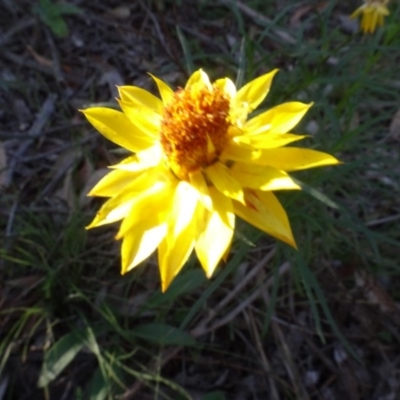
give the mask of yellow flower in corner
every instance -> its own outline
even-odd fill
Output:
[[[238,90],[230,79],[224,78],[211,83],[206,73],[200,69],[192,74],[184,88],[173,91],[160,79],[153,77],[159,89],[161,99],[138,87],[130,86],[119,87],[119,102],[122,112],[102,107],[89,108],[83,111],[86,117],[96,129],[108,139],[132,152],[132,156],[111,167],[112,171],[95,186],[88,195],[110,197],[100,209],[89,228],[122,220],[116,239],[122,239],[122,274],[126,273],[147,258],[158,248],[158,258],[163,292],[167,289],[194,249],[207,276],[211,277],[217,265],[231,246],[236,215],[263,231],[292,246],[296,246],[286,212],[272,191],[301,189],[286,172],[337,164],[337,159],[323,152],[295,147],[282,147],[306,137],[289,133],[312,105],[299,102],[284,103],[248,119],[249,115],[266,97],[277,69],[255,79]]]
[[[384,21],[385,16],[389,15],[389,11],[386,6],[390,0],[364,0],[364,4],[355,11],[349,18],[357,18],[362,13],[361,26],[361,30],[365,33],[374,33],[377,26],[382,26]]]

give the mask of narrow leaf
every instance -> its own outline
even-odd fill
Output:
[[[88,385],[86,398],[90,400],[105,400],[109,392],[107,382],[103,375],[101,368],[98,368],[92,376],[90,380]]]
[[[186,64],[186,68],[189,75],[191,75],[194,71],[194,66],[193,61],[189,47],[185,37],[184,36],[178,25],[176,29],[178,37],[179,40],[183,51]]]
[[[160,323],[147,323],[149,324],[144,324],[137,327],[133,330],[132,334],[137,337],[145,340],[151,342],[161,345],[174,345],[191,346],[195,346],[196,342],[194,338],[190,335],[182,330],[166,324]]]
[[[316,199],[329,207],[336,209],[340,208],[338,204],[333,201],[320,191],[310,186],[305,183],[298,180],[299,179],[292,178],[293,181],[301,187],[303,191],[309,194]]]
[[[85,344],[85,337],[76,331],[74,331],[65,335],[56,343],[52,346],[46,354],[39,378],[38,385],[41,388],[46,386],[56,378],[73,360]]]

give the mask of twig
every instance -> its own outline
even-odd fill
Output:
[[[279,400],[280,398],[278,390],[272,377],[272,373],[273,371],[270,363],[269,363],[267,355],[265,353],[261,337],[257,329],[256,323],[254,319],[253,315],[251,311],[247,312],[249,313],[245,312],[245,317],[248,321],[250,327],[254,337],[254,342],[256,346],[257,350],[257,354],[259,357],[262,365],[266,373],[266,376],[268,380],[270,388],[270,398],[274,400]]]
[[[83,122],[65,123],[65,124],[50,128],[45,130],[44,134],[50,134],[55,133],[60,131],[64,131],[70,128],[75,128],[86,125],[86,121],[81,121]],[[0,131],[0,140],[16,139],[21,140],[25,140],[30,138],[27,132],[22,134],[15,131]],[[77,142],[78,145],[81,142]],[[28,157],[29,159],[30,161],[30,157]]]
[[[31,127],[28,132],[29,139],[22,143],[20,145],[14,156],[11,160],[9,164],[5,181],[4,188],[9,187],[12,181],[13,175],[18,162],[19,162],[21,157],[33,142],[36,137],[40,136],[43,132],[43,128],[54,110],[54,104],[57,98],[57,94],[49,94],[37,116],[35,121]]]
[[[16,212],[19,202],[19,198],[18,198],[16,199],[15,199],[9,212],[9,214],[6,228],[5,233],[5,237],[10,237],[12,232],[12,228]]]
[[[12,235],[12,230],[15,219],[16,214],[19,206],[20,200],[20,196],[17,196],[14,200],[12,206],[8,212],[8,216],[7,223],[5,231],[5,238],[9,239]],[[3,273],[6,267],[6,258],[0,258],[0,287],[2,287],[4,278],[3,277]],[[11,241],[6,239],[5,243],[2,243],[3,248],[8,254],[11,245]]]
[[[373,220],[366,222],[366,226],[371,227],[388,223],[395,221],[399,219],[400,219],[400,214],[395,215],[381,218],[379,219]]]
[[[153,23],[159,39],[164,48],[168,55],[171,59],[174,59],[173,55],[169,47],[161,30],[160,26],[156,17],[155,16],[145,4],[142,0],[139,0],[142,7],[146,12],[146,13],[152,21]]]
[[[276,339],[280,343],[283,355],[282,360],[290,380],[292,382],[292,386],[295,392],[296,398],[304,400],[309,400],[310,398],[301,381],[299,372],[294,363],[290,349],[286,341],[282,331],[278,324],[272,321],[272,331]]]
[[[32,18],[27,18],[29,19],[24,19],[20,21],[1,37],[0,38],[0,46],[4,46],[14,35],[27,28],[33,25],[36,19]]]
[[[180,58],[178,54],[174,54],[173,49],[167,42],[161,28],[156,16],[146,5],[143,0],[139,0],[142,8],[146,11],[147,16],[150,18],[154,25],[158,38],[164,49],[169,58],[176,64],[183,74],[188,74],[182,63]]]
[[[51,180],[44,188],[41,192],[38,198],[42,198],[47,196],[49,193],[53,192],[56,187],[60,181],[61,181],[64,176],[74,165],[76,161],[74,158],[73,158],[61,168],[60,168]]]
[[[276,252],[276,246],[274,246],[271,251],[254,266],[251,270],[239,283],[233,290],[229,292],[227,296],[221,300],[219,304],[217,304],[201,322],[197,324],[197,327],[192,332],[192,334],[196,335],[196,330],[204,331],[205,327],[208,325],[211,320],[215,318],[218,314],[232,299],[236,297],[241,290],[246,286],[251,279],[257,275],[260,271],[275,254]]]
[[[53,72],[50,67],[46,67],[40,64],[35,61],[32,61],[23,57],[6,50],[7,49],[1,48],[1,52],[0,55],[12,62],[21,66],[37,70],[38,71],[47,75],[54,76]]]
[[[168,24],[171,24],[175,26],[179,26],[180,29],[196,37],[203,42],[207,44],[216,48],[224,54],[228,55],[229,53],[226,48],[213,38],[208,37],[208,36],[203,34],[197,30],[189,27],[182,24],[178,25],[177,22],[170,18],[166,17],[165,19]]]
[[[257,20],[263,25],[272,25],[272,20],[259,13],[248,6],[236,0],[219,0],[219,3],[226,6],[231,7],[233,2],[243,13],[252,18],[257,22]],[[272,30],[276,36],[278,36],[287,43],[294,44],[297,42],[291,35],[284,31],[280,29],[273,28]]]
[[[22,67],[31,69],[36,70],[44,74],[49,76],[54,77],[54,72],[52,68],[44,66],[35,61],[32,61],[23,56],[20,56],[9,51],[5,48],[0,47],[0,55],[6,59]],[[68,72],[68,80],[74,83],[81,85],[83,81],[81,76],[77,76]],[[90,81],[90,79],[87,80]]]
[[[247,307],[258,297],[262,294],[263,291],[272,286],[275,282],[275,278],[271,277],[261,286],[243,301],[227,315],[223,318],[217,321],[213,325],[208,328],[204,328],[204,330],[201,334],[213,331],[228,323],[232,320]],[[290,270],[290,262],[285,262],[279,269],[278,273],[280,276],[284,274]]]
[[[81,140],[74,143],[64,145],[56,148],[52,150],[31,156],[28,156],[21,159],[22,162],[30,162],[39,160],[56,154],[68,149],[84,145],[85,144],[90,141],[96,137],[98,137],[98,134],[92,134],[94,135],[89,135],[84,138]]]
[[[50,48],[52,60],[52,65],[54,73],[55,79],[56,77],[57,82],[63,82],[65,79],[62,70],[59,56],[58,51],[55,45],[53,38],[48,29],[46,29],[46,36],[47,42]]]

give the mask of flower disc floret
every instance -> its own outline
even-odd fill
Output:
[[[188,180],[189,173],[206,167],[214,162],[218,158],[228,141],[229,115],[230,102],[228,97],[220,88],[213,86],[211,88],[192,86],[186,89],[180,89],[173,94],[172,98],[163,111],[162,115],[160,135],[160,143],[167,158],[167,162],[172,171],[182,180]]]

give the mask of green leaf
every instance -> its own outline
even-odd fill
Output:
[[[237,74],[235,85],[238,88],[242,87],[244,83],[247,60],[246,55],[246,41],[245,37],[243,37],[240,44],[239,56]]]
[[[84,11],[78,7],[75,6],[75,5],[67,3],[61,3],[56,5],[58,12],[61,15],[73,15],[80,14]]]
[[[91,400],[102,400],[106,399],[109,392],[107,382],[102,372],[101,368],[98,368],[92,376],[88,385],[86,399]]]
[[[325,343],[325,338],[323,334],[319,312],[317,306],[315,297],[310,284],[310,275],[312,272],[308,270],[307,264],[303,261],[301,257],[298,257],[297,262],[298,267],[302,280],[303,285],[305,289],[309,302],[311,309],[312,314],[314,318],[316,330],[322,342]]]
[[[299,181],[299,180],[292,177],[293,181],[299,185],[301,187],[303,191],[309,194],[316,199],[329,207],[336,209],[340,208],[338,204],[337,204],[320,191],[310,186],[303,182]]]
[[[216,391],[206,394],[204,397],[203,396],[201,400],[225,400],[225,396],[223,392],[219,391]]]
[[[182,295],[186,293],[191,293],[200,286],[208,282],[202,269],[191,269],[183,272],[176,277],[171,284],[168,289],[165,293],[158,292],[151,296],[151,297],[143,309],[157,308],[176,299]]]
[[[266,315],[262,330],[262,338],[268,330],[275,308],[276,300],[277,300],[278,290],[280,283],[280,279],[279,268],[275,267],[274,266],[273,271],[274,283],[272,289],[271,295],[268,302],[267,312]]]
[[[177,276],[172,283],[164,295],[164,302],[166,298],[173,300],[186,293],[192,293],[196,289],[208,281],[203,270],[201,269],[193,269],[184,272]]]
[[[66,37],[68,34],[68,28],[66,23],[62,16],[63,15],[69,15],[78,14],[82,12],[82,10],[75,6],[71,4],[65,3],[53,3],[49,0],[39,0],[39,4],[35,5],[33,9],[35,13],[37,13],[40,18],[52,31],[56,36],[61,37]]]
[[[64,20],[61,16],[55,16],[50,20],[45,21],[50,28],[56,36],[62,38],[67,36],[68,34],[68,28],[65,21]]]
[[[166,324],[160,323],[150,323],[148,324],[140,325],[133,330],[132,334],[137,337],[145,340],[151,342],[161,345],[173,345],[192,346],[196,346],[196,340],[189,334],[175,327]]]
[[[45,355],[44,361],[41,372],[39,377],[38,386],[42,388],[46,386],[56,378],[73,360],[85,344],[85,336],[76,331],[74,331],[62,337],[58,342],[53,345]]]
[[[193,60],[187,41],[178,25],[176,28],[177,35],[183,50],[186,66],[187,71],[190,76],[194,71],[194,67]]]

